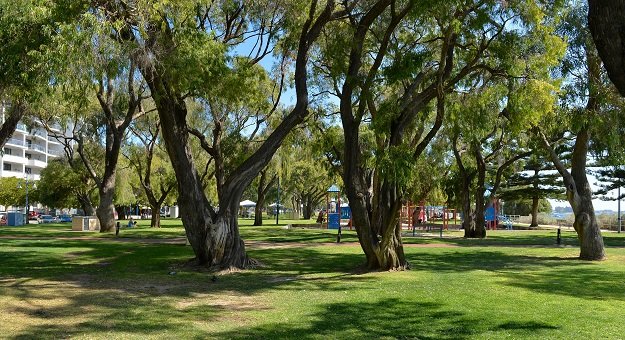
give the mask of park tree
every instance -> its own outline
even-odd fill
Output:
[[[15,177],[2,177],[0,180],[0,205],[17,207],[20,206],[26,206],[26,186],[28,185],[30,191],[32,192],[34,188],[34,181],[29,181],[28,183],[23,179]]]
[[[175,176],[172,171],[163,146],[159,137],[160,133],[160,123],[156,115],[147,115],[139,119],[135,120],[131,130],[138,143],[129,145],[124,153],[130,167],[134,170],[134,174],[138,177],[139,186],[145,197],[152,211],[151,220],[151,227],[160,227],[160,209],[174,190],[176,183]]]
[[[60,139],[70,139],[78,158],[83,162],[87,172],[97,184],[99,197],[96,214],[100,222],[101,232],[111,231],[115,228],[114,201],[119,153],[129,126],[133,119],[143,114],[142,103],[147,97],[145,84],[141,82],[139,73],[135,64],[130,57],[130,51],[122,49],[111,35],[107,27],[102,27],[92,11],[87,11],[84,2],[78,2],[85,11],[73,21],[60,25],[56,29],[57,33],[44,51],[49,57],[46,64],[50,69],[51,77],[48,94],[46,101],[37,112],[39,117],[48,128],[48,132]],[[90,158],[86,150],[87,144],[96,142],[102,144],[103,156],[98,158]],[[64,128],[60,132],[50,128],[53,123],[60,123]],[[68,109],[59,112],[59,107]],[[102,163],[101,167],[95,163]]]
[[[614,89],[603,74],[600,59],[587,28],[585,7],[577,4],[571,10],[560,29],[563,35],[568,36],[568,47],[566,56],[562,64],[561,71],[566,80],[560,106],[559,114],[535,127],[534,131],[540,139],[552,162],[562,177],[566,190],[566,195],[575,216],[574,227],[580,242],[580,259],[589,260],[601,260],[605,258],[604,245],[592,202],[592,190],[586,174],[588,155],[594,149],[593,145],[607,145],[603,139],[614,136],[614,123],[605,124],[613,119],[619,120],[621,110],[613,110],[617,107],[622,107],[621,99],[616,97]],[[560,159],[556,151],[557,144],[552,141],[556,137],[564,135],[574,139],[570,163],[570,171]],[[600,150],[594,150],[595,154]]]
[[[58,34],[58,27],[75,19],[87,7],[81,2],[66,2],[51,4],[47,2],[34,0],[3,1],[0,12],[0,109],[4,109],[4,119],[0,128],[0,149],[14,132],[19,121],[36,106],[41,97],[46,96],[48,80],[52,77],[47,61],[50,56],[48,48],[53,42],[54,37]]]
[[[593,172],[597,179],[600,184],[599,189],[595,191],[595,195],[601,195],[603,199],[610,200],[619,200],[625,197],[625,191],[620,192],[617,196],[608,196],[608,193],[614,190],[618,190],[625,185],[625,169],[621,164],[616,166],[607,166],[597,170]]]
[[[532,116],[523,110],[517,110],[512,108],[517,99],[512,96],[513,87],[508,82],[507,87],[496,84],[492,86],[481,86],[473,91],[461,95],[453,109],[458,113],[449,120],[453,122],[452,131],[452,145],[461,183],[464,237],[486,237],[485,218],[485,211],[488,206],[497,195],[504,175],[509,167],[513,166],[515,162],[530,155],[525,145],[522,122],[518,116],[522,115],[529,120]],[[508,102],[505,107],[501,108],[501,102]],[[473,196],[468,192],[475,190]],[[514,92],[523,92],[519,88]],[[472,196],[475,202],[470,202]]]
[[[549,39],[553,34],[547,27],[545,8],[533,2],[464,2],[440,3],[433,1],[380,1],[364,4],[345,19],[328,26],[328,37],[322,47],[324,59],[318,62],[325,71],[327,91],[338,97],[345,142],[342,161],[343,178],[361,245],[367,258],[367,266],[372,269],[402,269],[408,267],[403,251],[398,221],[399,209],[403,200],[409,170],[418,160],[445,121],[446,97],[475,72],[495,72],[501,66],[497,62],[500,54],[511,54],[514,46],[530,39],[543,38]],[[376,134],[374,171],[368,172],[363,162],[360,134],[364,126]],[[526,29],[512,30],[509,24],[514,21]]]
[[[502,199],[506,204],[506,208],[518,202],[524,202],[529,200],[531,203],[528,211],[531,216],[530,228],[534,228],[538,227],[538,221],[537,217],[540,210],[540,205],[546,198],[561,199],[565,199],[561,176],[555,170],[553,166],[542,159],[534,155],[525,164],[522,171],[516,173],[508,178],[498,197]],[[507,212],[510,214],[527,215],[514,212]]]
[[[239,234],[237,222],[238,205],[243,191],[267,164],[290,130],[302,121],[308,112],[307,59],[310,48],[325,24],[343,13],[333,1],[322,3],[291,2],[286,6],[272,2],[245,3],[218,1],[213,4],[199,5],[195,1],[159,2],[152,4],[134,3],[130,8],[123,3],[96,1],[96,12],[107,20],[107,24],[120,45],[132,47],[134,62],[148,86],[160,119],[163,139],[173,168],[176,174],[183,225],[196,257],[195,263],[217,268],[246,267],[251,263]],[[196,98],[205,103],[207,114],[217,118],[233,117],[228,111],[233,108],[250,108],[245,103],[233,105],[237,100],[244,101],[257,87],[253,82],[265,76],[257,63],[271,52],[277,38],[281,38],[278,51],[295,60],[294,79],[296,95],[296,103],[279,124],[235,169],[226,174],[215,160],[219,210],[215,211],[208,202],[190,150],[188,134],[196,132],[188,124],[187,98]],[[218,119],[209,138],[204,135],[193,135],[208,142],[204,144],[208,152],[218,156],[227,151],[221,148],[222,132],[229,127],[227,119]],[[250,37],[258,39],[259,45],[252,50],[249,57],[232,58],[232,49]]]
[[[46,206],[53,207],[80,207],[86,215],[93,215],[94,211],[94,206],[93,202],[97,202],[97,187],[95,183],[87,173],[86,169],[82,168],[80,162],[73,167],[67,159],[63,158],[59,158],[49,162],[46,168],[42,170],[40,179],[37,184],[39,194],[38,197],[40,203]]]
[[[263,216],[262,212],[265,205],[267,195],[270,189],[276,184],[277,180],[277,174],[270,169],[269,165],[262,170],[252,186],[256,188],[256,200],[254,226],[262,226]]]
[[[336,181],[335,177],[339,172],[334,173],[330,168],[320,147],[325,142],[321,139],[326,138],[325,130],[322,126],[327,125],[327,122],[319,121],[319,117],[312,117],[302,127],[293,131],[283,145],[280,153],[282,158],[289,156],[283,163],[281,187],[286,192],[290,193],[292,205],[297,215],[309,220],[313,214],[313,210],[318,207],[324,202],[327,189]],[[288,172],[283,168],[288,167]]]

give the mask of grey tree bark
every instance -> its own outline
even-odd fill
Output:
[[[120,32],[119,41],[135,43],[146,43],[142,50],[135,57],[142,75],[149,87],[159,115],[166,148],[176,175],[179,194],[178,203],[182,213],[182,220],[188,239],[195,254],[195,264],[217,268],[244,268],[254,263],[247,257],[244,243],[240,236],[237,221],[237,214],[240,199],[244,190],[267,164],[290,130],[303,121],[308,114],[307,60],[309,51],[324,25],[341,14],[333,12],[335,5],[334,1],[327,1],[324,7],[318,12],[317,1],[313,0],[309,9],[309,13],[300,33],[296,59],[295,74],[296,104],[292,110],[252,155],[226,177],[224,172],[220,144],[216,143],[211,147],[204,147],[215,159],[219,211],[215,212],[205,196],[201,179],[196,170],[189,143],[190,128],[187,124],[187,107],[185,101],[185,95],[173,86],[162,63],[153,61],[175,45],[170,31],[159,29],[168,24],[160,22],[150,22],[147,28],[150,39],[140,41],[134,35],[133,27],[126,25]],[[116,12],[115,19],[132,17],[123,7],[108,3],[103,4],[111,14]],[[218,138],[221,126],[217,125],[214,137]]]

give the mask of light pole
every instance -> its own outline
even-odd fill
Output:
[[[24,182],[25,190],[25,212],[26,216],[25,217],[28,222],[29,215],[28,217],[29,211],[29,193],[30,179],[28,175],[26,175],[23,180],[18,185],[19,188],[22,182],[23,184]]]

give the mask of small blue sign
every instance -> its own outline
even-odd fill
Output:
[[[351,211],[350,207],[341,207],[341,219],[350,219],[351,217]]]
[[[340,224],[339,214],[337,213],[331,213],[329,214],[328,215],[328,229],[338,229]]]

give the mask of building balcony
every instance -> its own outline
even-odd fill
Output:
[[[6,162],[21,164],[26,164],[28,160],[25,158],[21,156],[13,155],[4,155],[3,157],[3,161]]]
[[[46,153],[46,148],[43,146],[36,144],[30,144],[32,145],[28,145],[28,149],[31,150],[40,152],[45,153]]]
[[[30,135],[34,136],[37,140],[38,139],[42,141],[47,141],[47,135],[41,135],[40,133],[34,134],[34,133]]]
[[[16,127],[16,129],[17,131],[26,132],[28,131],[26,125],[21,123],[18,123]]]
[[[3,170],[2,172],[2,176],[5,177],[12,177],[23,178],[24,176],[23,169],[22,171],[18,171],[10,170],[12,171],[7,170]]]
[[[49,143],[52,143],[57,145],[61,145],[61,142],[54,137],[50,136],[49,135],[47,139]]]
[[[30,167],[46,168],[47,164],[45,161],[33,159],[31,159],[26,162],[26,164]]]
[[[12,145],[16,146],[25,147],[25,143],[23,139],[14,138],[10,138],[6,143],[8,145]]]

